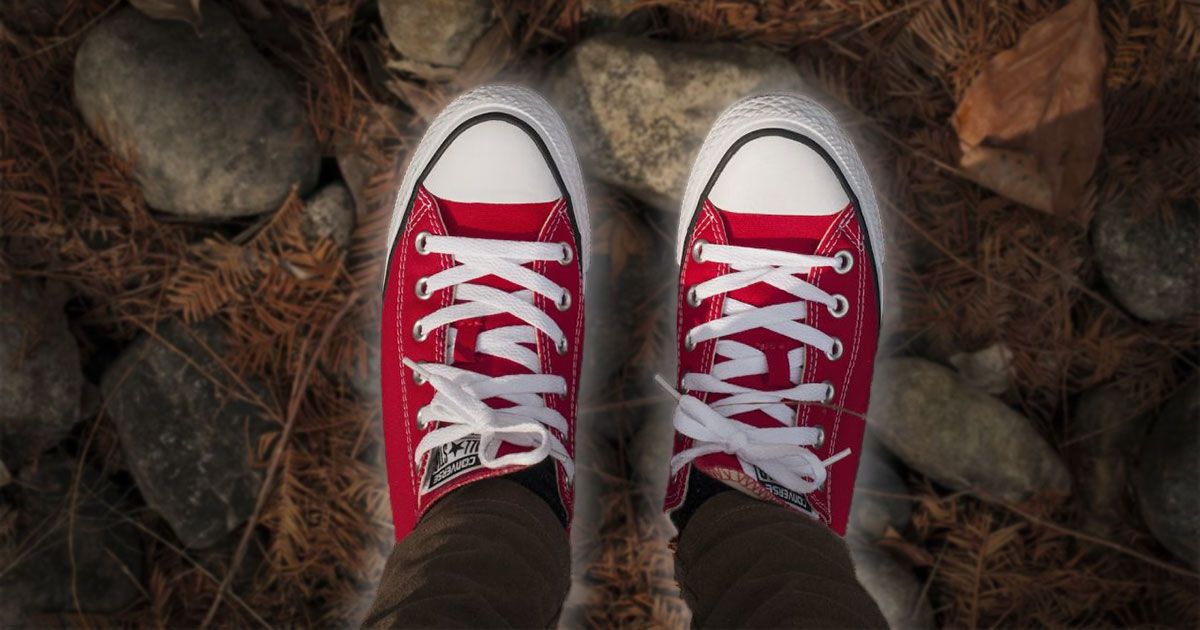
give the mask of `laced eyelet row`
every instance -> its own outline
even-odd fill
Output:
[[[847,250],[841,250],[834,254],[835,264],[831,267],[839,274],[844,274],[848,272],[853,268],[854,260],[853,254]],[[698,263],[704,263],[703,250],[708,243],[705,239],[697,239],[693,245],[691,251],[691,255],[694,261]]]
[[[827,307],[829,312],[833,317],[838,318],[844,317],[849,311],[850,306],[848,300],[841,294],[833,295],[834,305]],[[686,293],[686,302],[689,306],[698,307],[701,305],[702,301],[699,297],[695,287],[690,287]]]
[[[413,325],[412,333],[413,339],[418,342],[424,342],[428,337],[429,330],[425,330],[422,320],[419,320]],[[554,347],[560,356],[566,354],[569,347],[569,344],[564,336]],[[416,384],[423,384],[424,380],[423,377]],[[417,381],[418,375],[414,373],[414,381]]]
[[[421,255],[428,255],[428,238],[432,235],[427,231],[420,231],[414,239],[414,250]],[[418,299],[427,299],[433,294],[428,285],[428,277],[422,277],[417,280],[414,288]],[[567,242],[560,242],[562,255],[558,262],[563,265],[570,264],[574,258],[574,251]],[[568,310],[572,304],[572,299],[569,291],[564,291],[554,303],[559,312]],[[412,334],[415,341],[422,342],[428,338],[428,331],[424,329],[423,323],[419,320],[413,325]],[[558,355],[565,355],[568,349],[568,341],[564,338],[555,345]],[[419,385],[424,383],[425,379],[414,372],[413,379]]]
[[[826,358],[832,361],[836,361],[842,357],[844,353],[844,345],[840,340],[835,338],[830,349],[826,354]],[[684,346],[687,351],[693,351],[697,345],[690,333],[685,335]]]
[[[425,255],[429,253],[428,248],[428,238],[433,235],[427,231],[421,231],[416,236],[414,242],[414,248],[417,253],[421,255]],[[568,243],[564,242],[558,242],[561,248],[562,254],[558,261],[561,265],[569,265],[574,259],[574,251]]]
[[[834,255],[835,262],[833,268],[837,274],[846,274],[854,266],[854,257],[848,250],[841,250]],[[841,318],[849,312],[849,303],[845,296],[839,294],[834,296],[834,305],[828,307],[829,313],[836,318]],[[703,248],[709,243],[703,239],[697,239],[691,250],[691,256],[696,263],[703,263]],[[688,288],[686,295],[686,301],[689,306],[699,307],[703,300],[699,298],[695,286]]]

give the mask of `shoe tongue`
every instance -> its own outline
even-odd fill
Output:
[[[519,204],[507,204],[472,202],[461,202],[435,197],[449,234],[454,236],[508,240],[535,241],[559,200]]]
[[[840,214],[814,216],[771,215],[727,211],[714,207],[725,228],[729,245],[813,255]],[[730,379],[732,383],[756,389],[771,390],[785,389],[795,385],[787,357],[789,351],[801,347],[800,343],[788,337],[763,328],[756,328],[728,337],[733,340],[752,346],[763,352],[767,361],[767,374]],[[757,283],[732,292],[729,297],[758,307],[797,301],[793,295],[763,283]],[[738,420],[757,426],[777,426],[777,422],[762,412],[754,411],[736,415]],[[799,368],[803,373],[803,357]]]
[[[717,214],[723,219],[729,244],[733,245],[805,254],[813,254],[821,241],[840,214],[813,216],[772,215],[734,212],[717,209]]]
[[[536,241],[559,200],[544,202],[508,204],[455,201],[429,195],[435,199],[449,235],[460,237],[521,241]],[[453,353],[451,364],[472,371],[493,376],[526,372],[525,368],[506,360],[474,352],[478,335],[489,330],[512,325],[528,325],[511,314],[500,314],[470,320],[462,320],[450,326],[454,333],[447,335],[448,350]],[[495,276],[486,276],[472,281],[472,284],[487,286],[510,292],[521,290],[519,286]]]

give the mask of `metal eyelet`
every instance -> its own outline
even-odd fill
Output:
[[[838,274],[845,274],[853,267],[854,259],[851,253],[847,250],[843,250],[836,253],[834,256],[836,262],[833,268]]]
[[[415,385],[424,385],[428,381],[420,372],[414,371],[412,373],[412,379]]]
[[[415,288],[416,296],[420,299],[424,300],[429,298],[432,294],[428,286],[428,277],[421,277],[416,281]]]
[[[419,320],[413,325],[412,334],[414,339],[419,342],[424,341],[428,336],[428,331],[424,329],[423,323]]]
[[[685,336],[684,344],[686,350],[691,351],[695,349],[696,343],[693,338],[690,332]]]
[[[561,356],[566,354],[568,349],[568,344],[567,340],[564,336],[556,345],[556,349],[557,353]]]
[[[686,300],[689,305],[693,307],[699,307],[702,301],[699,297],[695,286],[694,286],[687,290]]]
[[[563,265],[568,265],[573,261],[574,255],[573,251],[567,242],[560,242],[559,244],[562,249],[562,256],[558,262]]]
[[[692,256],[694,261],[698,263],[703,263],[704,261],[702,256],[704,246],[708,244],[706,240],[700,239],[695,242],[691,251]]]
[[[559,299],[556,303],[556,306],[559,311],[566,311],[571,307],[572,301],[570,293],[564,290]]]
[[[824,397],[822,401],[823,404],[828,404],[832,402],[836,394],[835,388],[831,381],[827,380],[823,382],[826,388],[826,392]]]
[[[427,240],[431,235],[428,231],[423,231],[418,233],[415,239],[414,246],[418,254],[424,255],[428,253],[428,245]]]
[[[416,424],[418,428],[425,428],[426,424],[426,421],[424,417],[426,409],[423,407],[419,409],[415,417]]]
[[[818,426],[814,428],[816,428],[818,432],[818,437],[816,442],[813,446],[814,449],[819,449],[823,447],[825,443],[826,436],[824,428],[822,426]]]
[[[840,318],[846,315],[849,310],[849,304],[847,299],[843,296],[839,294],[834,296],[834,305],[829,308],[829,314],[836,318]]]
[[[844,348],[842,342],[838,339],[835,338],[830,350],[825,354],[829,360],[838,360],[843,354]]]

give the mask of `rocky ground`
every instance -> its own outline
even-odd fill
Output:
[[[0,6],[0,559],[0,624],[284,625],[353,623],[367,605],[391,539],[378,424],[378,347],[372,343],[381,248],[398,166],[438,108],[466,87],[498,78],[535,84],[560,107],[588,169],[595,229],[581,432],[576,578],[563,625],[683,626],[688,617],[672,579],[666,523],[656,509],[666,477],[670,402],[649,385],[654,371],[671,372],[674,214],[693,155],[713,118],[738,96],[769,89],[805,90],[828,102],[857,135],[883,201],[893,256],[886,329],[849,539],[863,582],[896,627],[1156,624],[1195,627],[1200,621],[1200,201],[1200,14],[1184,4],[1105,3],[1097,19],[1103,36],[1103,149],[1078,204],[1053,213],[1022,205],[964,172],[951,119],[971,80],[1058,4],[779,2],[396,0],[17,1]]]

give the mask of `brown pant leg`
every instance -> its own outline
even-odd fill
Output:
[[[570,550],[564,527],[546,502],[523,486],[503,478],[493,478],[466,485],[438,501],[405,539],[396,545],[386,565],[374,603],[363,624],[367,627],[408,628],[444,628],[547,627],[555,623],[570,584]]]
[[[676,574],[684,597],[693,612],[693,625],[698,627],[803,628],[887,628],[887,624],[875,603],[857,581],[845,543],[826,526],[803,515],[755,499],[736,491],[725,491],[706,500],[692,516],[679,537],[676,558]]]

